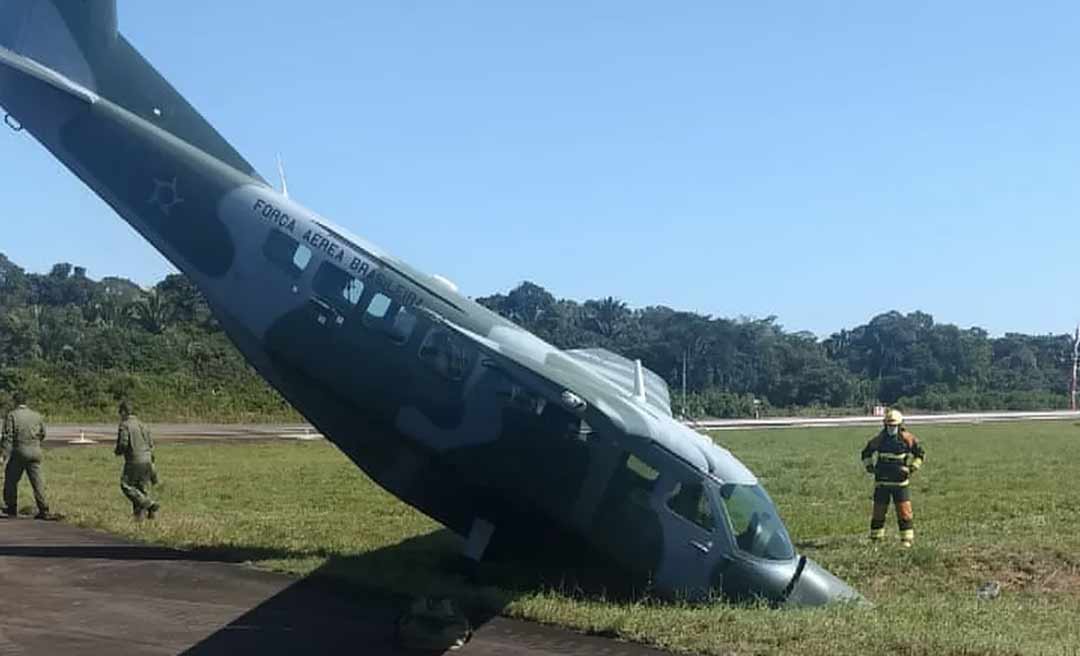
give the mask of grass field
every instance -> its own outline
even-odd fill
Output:
[[[778,505],[798,548],[861,591],[875,607],[780,610],[714,604],[694,606],[664,604],[647,599],[609,601],[598,590],[535,580],[526,572],[491,564],[480,572],[487,585],[469,584],[449,566],[461,542],[453,535],[383,492],[327,443],[211,444],[162,444],[158,449],[163,515],[153,524],[136,525],[118,488],[119,464],[107,446],[50,450],[45,470],[53,506],[75,524],[103,529],[150,543],[205,550],[277,570],[339,577],[393,593],[454,593],[476,613],[497,612],[692,653],[721,654],[1080,654],[1080,427],[1068,422],[912,427],[927,448],[927,462],[913,484],[917,536],[915,549],[903,550],[897,545],[895,519],[890,509],[888,541],[875,546],[866,542],[871,486],[857,455],[871,431],[858,428],[724,432],[714,436],[755,470]],[[1000,598],[977,601],[975,589],[989,579],[1002,583]],[[20,502],[25,506],[32,500],[24,481]]]

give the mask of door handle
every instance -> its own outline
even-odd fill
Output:
[[[703,543],[697,540],[690,540],[688,544],[701,552],[706,554],[710,552],[712,545],[711,541]]]

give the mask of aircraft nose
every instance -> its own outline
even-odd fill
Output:
[[[803,556],[804,562],[792,585],[791,589],[784,602],[785,606],[818,606],[836,602],[854,603],[860,605],[869,605],[868,601],[843,581],[829,572],[814,561]]]

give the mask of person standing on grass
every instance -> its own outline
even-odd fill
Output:
[[[122,492],[132,503],[134,521],[141,521],[145,517],[153,520],[161,506],[148,495],[151,485],[156,482],[152,436],[149,430],[132,412],[131,404],[125,400],[119,404],[120,421],[114,454],[125,458],[120,485]]]
[[[883,430],[871,438],[861,453],[862,461],[867,472],[875,476],[870,536],[871,541],[884,539],[886,516],[890,499],[895,503],[900,534],[901,546],[911,548],[914,539],[913,516],[909,486],[911,475],[922,466],[925,455],[923,448],[914,434],[907,430],[901,412],[891,408],[885,413]]]
[[[4,508],[2,515],[13,518],[17,517],[18,507],[18,487],[24,472],[28,475],[38,510],[37,519],[57,519],[49,511],[41,469],[43,454],[41,446],[46,437],[46,429],[41,415],[28,407],[26,393],[20,390],[14,393],[16,408],[5,416],[0,439],[0,462],[5,463],[3,493]]]

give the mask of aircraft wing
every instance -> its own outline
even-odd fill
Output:
[[[635,363],[627,358],[602,348],[568,350],[566,354],[584,366],[591,368],[621,388],[632,394],[635,388]],[[645,369],[644,373],[647,402],[658,408],[668,415],[672,415],[670,404],[670,392],[665,380],[649,369]]]
[[[593,428],[622,439],[657,445],[675,454],[692,466],[726,481],[754,484],[757,480],[744,465],[710,439],[677,421],[666,410],[666,404],[644,402],[634,397],[632,385],[629,389],[614,376],[606,375],[594,366],[586,363],[588,359],[556,348],[513,324],[494,326],[488,335],[481,335],[456,324],[429,310],[420,309],[432,316],[436,321],[472,344],[479,350],[485,366],[499,367],[520,384],[527,385],[532,392],[580,416]]]

